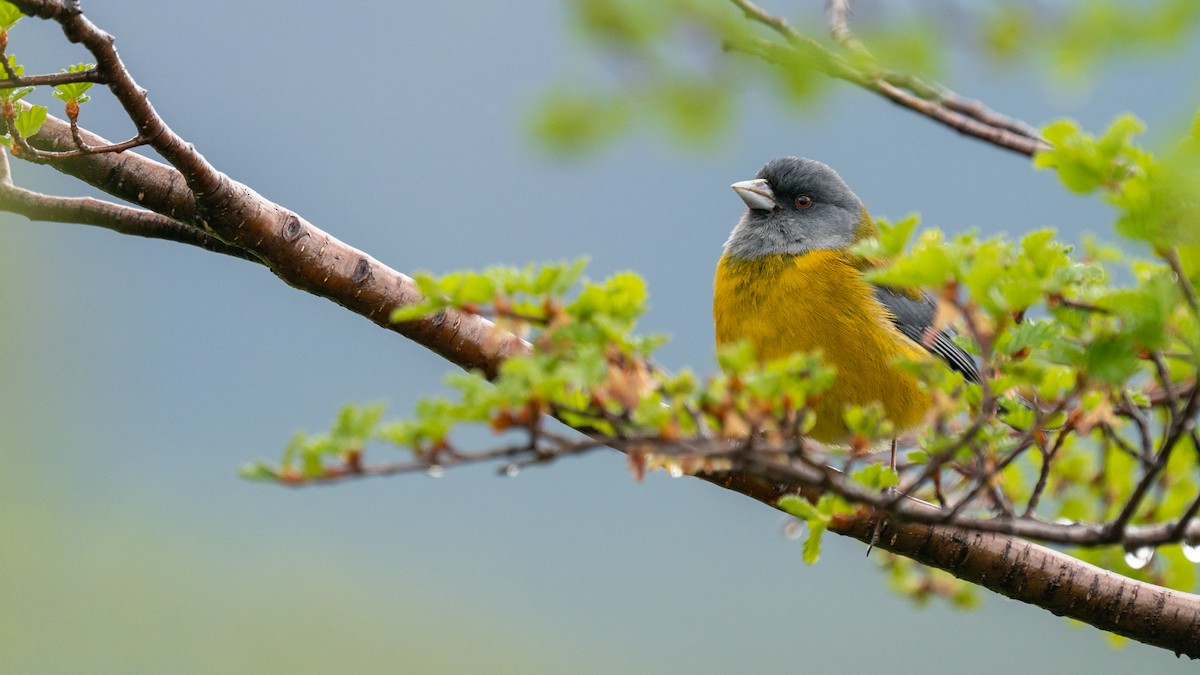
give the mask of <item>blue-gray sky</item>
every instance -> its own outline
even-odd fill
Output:
[[[801,564],[799,543],[780,536],[781,517],[764,506],[696,481],[655,475],[635,484],[616,453],[601,453],[501,480],[486,470],[453,471],[437,480],[418,475],[296,491],[240,481],[235,467],[257,457],[275,458],[295,428],[321,429],[343,401],[387,400],[398,414],[439,387],[447,365],[417,346],[323,300],[293,290],[259,267],[176,245],[0,215],[0,368],[5,467],[0,477],[0,670],[15,672],[322,672],[350,664],[361,672],[712,672],[785,670],[998,673],[1057,670],[1182,672],[1185,665],[1166,652],[1137,645],[1111,652],[1102,633],[995,596],[974,613],[918,608],[890,592],[859,543],[832,538],[815,568]],[[562,161],[535,150],[523,128],[534,96],[556,80],[600,69],[570,34],[558,3],[361,3],[347,9],[324,2],[94,2],[84,3],[93,20],[116,35],[121,54],[167,121],[227,173],[400,270],[461,268],[591,256],[593,277],[626,267],[646,275],[653,301],[643,327],[675,336],[660,358],[668,365],[712,369],[711,276],[721,245],[743,206],[728,187],[777,155],[800,153],[834,165],[876,214],[898,217],[917,210],[931,227],[1016,233],[1043,226],[1107,234],[1111,216],[1100,203],[1068,194],[1025,160],[967,139],[840,83],[826,105],[802,113],[755,89],[740,103],[731,133],[710,148],[686,150],[643,129],[589,158]],[[1196,58],[1142,58],[1105,65],[1090,88],[1063,93],[1028,69],[1003,72],[962,55],[946,75],[953,87],[1034,123],[1071,115],[1093,130],[1130,109],[1161,130],[1178,124],[1196,100]],[[26,18],[9,42],[30,72],[53,71],[83,57],[49,27]],[[113,139],[132,135],[100,93],[84,122]],[[14,172],[21,183],[65,195],[81,192],[70,180],[20,164]]]

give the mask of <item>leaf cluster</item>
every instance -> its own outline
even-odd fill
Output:
[[[478,312],[496,319],[497,330],[516,330],[529,337],[532,352],[506,359],[490,382],[479,373],[457,373],[446,378],[452,396],[424,399],[408,419],[379,424],[375,408],[344,411],[339,419],[370,419],[371,428],[356,434],[346,434],[340,421],[329,434],[294,439],[278,468],[259,463],[245,473],[252,477],[312,480],[343,476],[348,470],[347,451],[360,451],[368,440],[382,441],[409,450],[417,462],[429,466],[496,457],[474,454],[455,445],[454,432],[461,425],[486,425],[498,433],[516,430],[526,434],[525,444],[504,455],[531,462],[547,461],[574,449],[578,439],[568,440],[544,427],[549,415],[612,445],[628,445],[637,475],[655,467],[690,473],[714,466],[715,457],[699,452],[662,453],[657,446],[685,439],[741,439],[750,431],[772,442],[799,437],[813,423],[809,406],[832,381],[834,371],[822,365],[818,354],[799,354],[762,364],[744,343],[722,350],[719,358],[725,373],[699,381],[689,370],[670,375],[647,360],[664,338],[633,334],[637,318],[644,312],[647,298],[642,278],[624,271],[599,282],[580,282],[585,260],[573,262],[520,268],[498,267],[478,272],[456,272],[441,276],[417,275],[417,283],[427,295],[425,302],[396,311],[394,318],[403,322],[447,310]],[[866,418],[862,425],[879,424],[879,419]]]
[[[48,109],[41,105],[18,105],[18,101],[34,92],[36,88],[32,86],[6,87],[0,86],[0,119],[4,120],[6,133],[0,136],[0,143],[11,148],[18,139],[28,139],[39,132],[47,117]],[[17,60],[15,55],[5,53],[8,43],[8,33],[24,15],[10,2],[0,0],[0,59],[4,59],[7,68],[0,68],[0,82],[25,75],[25,68]],[[63,101],[66,114],[73,124],[77,121],[81,105],[91,99],[84,93],[93,86],[92,82],[56,84],[53,96]],[[96,65],[80,63],[59,72],[74,73],[92,69]],[[12,136],[15,130],[17,137]]]

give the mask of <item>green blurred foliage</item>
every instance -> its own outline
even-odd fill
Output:
[[[790,104],[809,110],[826,99],[831,83],[824,71],[829,57],[809,47],[816,44],[865,74],[881,71],[926,77],[937,77],[950,57],[946,51],[966,30],[978,36],[983,53],[997,63],[1041,68],[1058,86],[1085,83],[1089,72],[1102,61],[1177,47],[1200,25],[1200,4],[1190,0],[1151,0],[1133,5],[1115,0],[1091,0],[1039,5],[994,0],[952,17],[939,8],[882,6],[878,16],[861,12],[851,15],[851,27],[866,50],[843,49],[826,36],[827,19],[819,7],[759,4],[799,28],[806,41],[788,45],[766,26],[749,21],[729,0],[665,0],[657,3],[626,0],[566,0],[572,27],[598,54],[597,73],[567,75],[572,87],[554,87],[531,111],[533,137],[551,151],[567,153],[594,151],[640,122],[650,121],[685,147],[707,146],[732,126],[739,94],[762,85]],[[775,46],[768,55],[773,67],[761,68],[743,53],[717,54],[716,48],[758,54],[765,39]],[[592,83],[588,88],[578,88],[579,81]]]
[[[870,24],[857,31],[857,36],[869,49],[870,59],[862,59],[850,54],[850,63],[867,70],[883,66],[889,70],[927,77],[937,77],[942,73],[946,56],[944,52],[945,42],[937,24],[922,16],[911,16],[900,20]]]
[[[706,147],[730,127],[734,99],[747,72],[742,63],[723,57],[719,51],[723,40],[746,34],[749,30],[731,4],[709,0],[670,0],[650,3],[625,0],[568,0],[566,4],[574,30],[613,66],[618,84],[607,86],[600,84],[613,78],[602,75],[569,75],[566,79],[573,83],[590,82],[590,89],[580,90],[577,84],[553,86],[531,112],[530,129],[534,138],[551,151],[570,154],[596,149],[632,127],[633,121],[648,121],[685,148]]]
[[[1122,58],[1133,54],[1170,49],[1179,45],[1200,23],[1200,5],[1190,0],[1165,0],[1131,3],[1114,0],[1089,0],[1085,2],[1062,3],[1058,6],[1035,6],[1024,3],[995,2],[991,4],[987,19],[981,23],[980,34],[991,55],[1002,61],[1039,65],[1048,64],[1051,73],[1063,82],[1080,81],[1102,60]]]
[[[978,608],[982,602],[980,589],[973,584],[960,580],[941,570],[927,567],[909,559],[880,551],[880,565],[887,576],[889,586],[894,592],[909,598],[920,607],[925,607],[938,598],[945,599],[952,606],[961,610],[973,610]]]
[[[620,97],[595,93],[586,93],[566,88],[560,88],[546,92],[530,122],[532,133],[549,147],[577,151],[595,149],[614,138],[628,127],[631,117],[628,102]]]

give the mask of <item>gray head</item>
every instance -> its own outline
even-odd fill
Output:
[[[835,171],[821,162],[800,157],[784,157],[770,161],[758,173],[755,179],[731,185],[748,207],[725,244],[726,255],[740,258],[753,258],[780,254],[799,255],[814,250],[834,250],[844,248],[859,238],[861,224],[866,212],[862,203]]]

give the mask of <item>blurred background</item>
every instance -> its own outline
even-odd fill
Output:
[[[255,458],[275,459],[295,429],[322,430],[343,402],[385,400],[397,416],[440,385],[449,366],[424,349],[318,298],[291,289],[260,267],[177,245],[0,214],[0,432],[0,671],[13,673],[396,672],[866,672],[1182,672],[1188,665],[1166,652],[1132,643],[1113,651],[1101,632],[992,595],[971,614],[936,604],[921,609],[891,591],[860,543],[830,537],[815,568],[801,564],[800,543],[782,536],[783,517],[762,505],[694,480],[655,474],[636,484],[617,453],[597,453],[503,479],[485,467],[295,490],[239,480],[236,467]],[[581,38],[562,2],[359,3],[345,9],[326,2],[92,2],[84,3],[91,19],[115,35],[121,55],[167,121],[220,169],[400,271],[431,271],[591,256],[590,277],[630,268],[646,276],[653,300],[642,329],[674,336],[658,357],[667,366],[712,370],[711,277],[725,237],[744,207],[728,187],[780,154],[802,154],[834,165],[875,213],[896,218],[917,210],[928,226],[996,233],[1055,226],[1073,241],[1089,230],[1108,237],[1111,215],[1097,200],[1072,196],[1026,160],[956,134],[843,83],[831,83],[821,102],[797,107],[753,80],[729,106],[724,134],[694,143],[644,123],[582,157],[545,150],[528,131],[544,91],[558,83],[611,79],[612,69]],[[1163,139],[1186,122],[1197,101],[1196,43],[1177,51],[1100,60],[1081,86],[1024,64],[995,67],[958,44],[945,57],[940,76],[959,91],[1037,125],[1065,115],[1099,131],[1119,112],[1133,110]],[[86,58],[52,26],[26,18],[10,36],[10,50],[30,72],[51,72]],[[104,92],[96,92],[82,122],[115,141],[133,135]],[[56,194],[88,194],[55,172],[16,163],[17,183]],[[820,1],[765,3],[820,35]],[[856,4],[864,23],[909,13],[915,3],[876,1]],[[945,16],[971,12],[984,2],[931,2]]]

